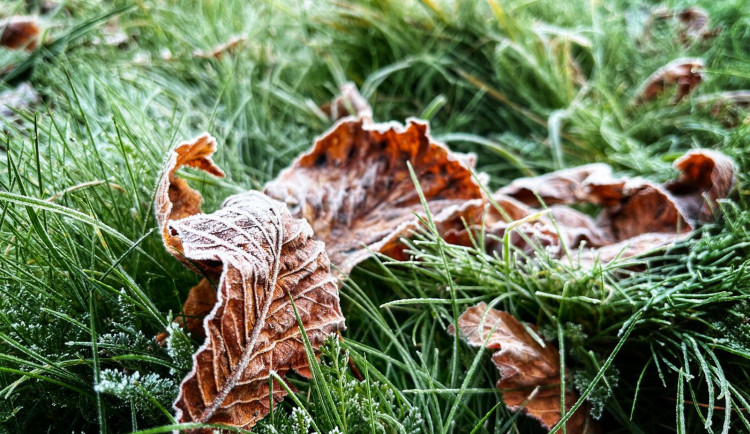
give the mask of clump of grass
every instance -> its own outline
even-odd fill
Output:
[[[572,373],[568,378],[608,428],[626,431],[731,432],[750,428],[747,417],[750,346],[747,337],[750,208],[747,203],[750,125],[727,128],[695,99],[672,106],[668,96],[644,105],[634,105],[635,88],[655,70],[676,57],[699,56],[707,63],[707,80],[696,90],[697,96],[750,87],[748,36],[750,19],[742,1],[701,2],[722,32],[708,44],[681,45],[669,23],[644,39],[643,25],[652,6],[645,2],[433,2],[367,1],[315,4],[283,2],[248,6],[243,2],[88,2],[73,0],[61,3],[44,17],[48,43],[34,55],[0,51],[0,63],[13,66],[0,85],[4,89],[26,79],[44,96],[41,106],[20,110],[20,121],[0,121],[0,421],[5,431],[22,432],[45,426],[50,431],[170,431],[174,425],[170,407],[197,343],[171,324],[196,277],[168,256],[153,228],[152,207],[155,183],[166,148],[207,129],[222,143],[216,161],[229,175],[221,181],[190,172],[183,174],[202,191],[209,211],[227,194],[263,185],[331,123],[318,108],[344,81],[355,80],[382,121],[417,115],[430,119],[434,134],[455,149],[478,153],[479,169],[490,174],[496,187],[514,178],[593,161],[608,162],[625,174],[669,179],[671,161],[686,150],[703,146],[724,151],[739,163],[737,193],[721,204],[723,218],[696,231],[692,238],[659,255],[585,270],[538,255],[534,262],[515,252],[503,259],[480,250],[447,245],[427,229],[408,242],[414,260],[400,263],[381,258],[359,267],[341,289],[348,329],[341,340],[327,343],[313,380],[291,379],[297,390],[258,427],[265,432],[468,432],[540,431],[537,422],[507,411],[495,386],[498,373],[484,352],[468,348],[444,332],[459,310],[483,300],[539,326],[545,337],[559,346]],[[247,38],[245,48],[220,60],[194,58],[195,49],[207,50],[237,34]],[[115,25],[131,38],[122,48],[94,43]],[[4,6],[10,14],[39,10],[35,2],[13,1]],[[172,335],[164,349],[152,337],[169,327]]]

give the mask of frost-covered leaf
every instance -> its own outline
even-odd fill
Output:
[[[677,103],[690,93],[703,81],[705,68],[703,60],[699,58],[679,58],[660,68],[645,80],[637,93],[638,102],[650,101],[655,99],[674,86],[675,90],[673,97],[672,102]]]
[[[17,50],[22,49],[29,51],[36,49],[41,31],[36,18],[32,16],[13,16],[0,21],[0,47]]]
[[[561,244],[571,248],[587,247],[580,253],[571,255],[586,264],[636,256],[673,243],[688,236],[697,221],[709,221],[718,209],[717,200],[726,197],[734,185],[734,162],[720,153],[695,149],[675,162],[675,168],[682,172],[679,179],[662,185],[640,178],[613,177],[610,166],[594,164],[559,171],[538,177],[518,179],[495,193],[494,198],[503,213],[493,209],[486,219],[486,231],[496,239],[502,236],[508,227],[515,225],[511,243],[530,254],[532,249],[527,248],[527,240],[535,240],[537,245],[546,249],[553,256],[562,256]],[[594,219],[567,206],[574,204],[591,204],[602,208],[602,212]],[[488,249],[500,249],[490,241]],[[553,205],[542,211],[542,204]]]
[[[200,193],[190,187],[185,180],[176,176],[175,171],[179,168],[185,166],[199,169],[218,177],[223,177],[224,173],[213,161],[211,157],[216,150],[216,140],[206,133],[191,141],[182,143],[169,153],[164,170],[157,185],[157,190],[155,198],[155,216],[167,249],[185,264],[191,267],[191,262],[186,260],[182,254],[182,246],[180,238],[170,232],[167,226],[170,221],[179,219],[201,213],[202,198]],[[215,268],[212,274],[217,275],[219,270]]]
[[[645,36],[650,39],[653,28],[656,23],[673,21],[675,25],[673,29],[677,37],[682,44],[687,47],[696,42],[703,42],[712,39],[718,35],[720,29],[716,28],[711,28],[710,18],[708,13],[705,9],[693,6],[678,10],[673,10],[661,7],[652,12],[646,25],[645,32]]]
[[[408,119],[406,126],[393,122],[380,124],[372,123],[367,115],[342,119],[316,141],[311,150],[301,156],[275,179],[265,186],[265,193],[287,204],[293,215],[305,218],[312,226],[317,237],[325,242],[331,260],[342,272],[347,273],[357,264],[375,252],[398,258],[402,258],[402,247],[398,240],[418,226],[419,220],[414,213],[423,214],[423,208],[406,164],[411,164],[438,228],[460,225],[462,210],[474,209],[482,204],[470,201],[483,198],[480,187],[471,175],[472,157],[454,153],[430,138],[427,123],[416,119]],[[362,108],[353,107],[359,112]]]
[[[213,139],[204,134],[194,141],[179,145],[170,157],[159,185],[156,200],[157,217],[167,248],[184,262],[210,275],[219,272],[217,303],[203,322],[206,340],[193,357],[193,369],[182,382],[179,395],[174,405],[178,422],[211,422],[249,429],[268,413],[270,404],[269,380],[271,370],[283,376],[291,369],[306,377],[310,375],[300,330],[290,300],[293,300],[312,346],[317,349],[326,336],[344,327],[344,320],[339,307],[338,289],[322,242],[314,240],[312,230],[308,223],[291,215],[285,205],[259,192],[252,191],[229,197],[217,212],[210,214],[199,213],[201,196],[189,187],[185,181],[174,176],[175,169],[183,165],[201,168],[211,173],[222,174],[209,158],[216,147]],[[275,384],[273,400],[278,402],[286,394],[281,385]]]
[[[723,125],[729,128],[733,128],[743,124],[750,124],[750,90],[740,90],[736,91],[729,91],[706,95],[700,98],[698,102],[701,106],[711,105],[711,113],[713,117],[721,121]]]
[[[226,55],[231,55],[243,47],[247,39],[245,37],[235,36],[225,42],[214,46],[210,51],[196,50],[193,54],[194,57],[206,59],[212,59],[221,60]]]
[[[491,358],[501,374],[496,386],[502,390],[504,403],[512,411],[520,411],[538,420],[548,431],[561,420],[560,374],[561,370],[558,350],[548,343],[543,345],[531,335],[527,328],[507,312],[491,309],[483,302],[466,310],[458,319],[458,326],[461,334],[470,345],[495,350]],[[590,421],[586,416],[586,410],[581,406],[566,423],[567,433],[574,434],[587,432]],[[565,396],[566,412],[579,398],[574,391],[566,389]],[[455,334],[452,324],[449,328],[449,333]]]
[[[734,178],[735,166],[732,160],[718,152],[707,150],[692,150],[676,161],[673,166],[682,172],[679,179],[666,185],[667,189],[672,193],[689,218],[695,220],[708,220],[714,217],[714,211],[719,209],[717,200],[726,197],[734,185]]]

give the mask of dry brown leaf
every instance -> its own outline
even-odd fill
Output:
[[[719,29],[711,29],[709,16],[706,10],[698,7],[689,7],[677,12],[676,16],[681,25],[680,37],[683,43],[687,45],[692,41],[704,41],[715,37],[718,33]]]
[[[710,17],[705,9],[697,7],[688,7],[681,10],[670,10],[666,8],[659,8],[653,11],[644,29],[646,37],[650,38],[652,28],[656,21],[676,20],[676,32],[679,39],[683,45],[688,46],[693,43],[706,41],[717,36],[720,30],[710,28]]]
[[[554,219],[555,224],[566,229],[562,233],[564,240],[566,246],[579,246],[583,243],[588,246],[593,247],[605,246],[613,242],[613,235],[608,231],[601,228],[594,219],[587,215],[574,209],[564,206],[556,205],[551,207],[549,215]]]
[[[644,81],[638,93],[637,102],[642,102],[654,100],[665,92],[668,88],[675,87],[675,91],[672,102],[677,104],[704,80],[704,63],[702,59],[698,58],[679,58],[669,63],[656,71]]]
[[[192,267],[191,262],[186,260],[182,254],[182,246],[180,238],[169,232],[167,226],[170,220],[176,220],[201,213],[202,198],[200,193],[190,187],[184,179],[175,176],[175,171],[184,166],[200,169],[217,177],[223,177],[224,173],[219,167],[215,165],[211,157],[216,150],[216,142],[214,138],[205,133],[192,141],[180,143],[168,156],[164,171],[158,183],[155,201],[155,216],[167,249],[188,266]],[[221,269],[215,268],[212,275],[217,276]]]
[[[560,378],[561,367],[558,350],[550,344],[543,345],[529,333],[526,327],[508,313],[489,308],[483,301],[465,311],[458,319],[458,326],[461,334],[470,345],[495,350],[492,356],[492,360],[500,372],[500,378],[497,383],[497,387],[502,390],[504,404],[512,411],[520,411],[536,419],[548,430],[557,424],[561,419]],[[566,423],[566,429],[569,434],[578,434],[586,431],[590,422],[587,417],[585,406],[581,406]],[[565,390],[566,412],[579,398],[573,390]],[[448,332],[454,335],[455,331],[451,324]]]
[[[503,197],[510,197],[532,207],[540,205],[538,197],[547,205],[562,204],[570,204],[591,201],[588,186],[598,184],[613,184],[612,172],[611,168],[605,164],[595,163],[568,169],[561,170],[535,177],[519,178],[497,191],[496,195]],[[620,199],[611,199],[602,194],[600,199],[606,202],[616,202]]]
[[[423,208],[409,172],[407,162],[412,166],[436,223],[441,229],[455,226],[462,212],[481,204],[471,200],[482,198],[482,193],[467,164],[471,164],[471,159],[455,153],[430,138],[427,124],[420,120],[409,119],[405,127],[397,123],[375,124],[365,117],[349,117],[341,120],[315,142],[313,149],[301,156],[275,179],[265,186],[266,194],[287,204],[293,215],[305,218],[312,226],[317,237],[325,242],[331,260],[342,272],[347,273],[357,264],[376,251],[400,259],[402,248],[398,238],[405,236],[420,224],[414,213],[423,214]]]
[[[591,268],[595,263],[605,264],[617,259],[627,259],[654,252],[667,247],[685,238],[689,234],[683,233],[646,233],[632,238],[595,248],[588,249],[584,248],[572,254],[573,258],[580,267]]]
[[[179,145],[169,158],[157,190],[156,211],[166,247],[183,262],[209,273],[220,272],[216,305],[203,322],[207,339],[194,356],[193,370],[183,379],[175,406],[177,422],[215,423],[248,429],[269,412],[269,380],[272,370],[282,376],[292,369],[301,375],[310,377],[301,334],[290,299],[294,302],[313,348],[318,348],[326,336],[344,328],[344,319],[339,308],[338,289],[322,242],[314,240],[312,229],[308,223],[291,215],[285,205],[259,192],[251,191],[229,197],[218,211],[211,214],[199,213],[201,196],[173,173],[181,166],[195,167],[217,175],[223,175],[210,158],[216,142],[206,134],[193,141]],[[278,402],[285,394],[284,389],[276,383],[273,399]]]
[[[14,50],[23,49],[30,51],[34,50],[38,43],[38,39],[41,32],[36,17],[30,16],[14,16],[0,21],[0,46]]]
[[[367,101],[359,92],[356,86],[352,83],[345,83],[340,90],[340,94],[329,104],[321,106],[321,110],[334,121],[336,121],[350,115],[372,119],[373,114],[372,109]]]
[[[197,58],[221,60],[225,55],[229,54],[229,55],[233,54],[245,44],[247,38],[238,36],[234,36],[226,42],[216,45],[209,51],[196,50],[193,54]]]
[[[507,231],[511,231],[508,235],[510,244],[527,255],[533,255],[536,247],[546,248],[553,255],[557,256],[560,244],[556,232],[544,217],[545,213],[526,205],[511,197],[498,194],[493,197],[491,203],[487,203],[481,208],[473,208],[467,223],[474,223],[472,229],[478,230],[483,229],[485,233],[485,241],[484,246],[487,251],[501,252],[504,244],[503,238]],[[443,236],[447,241],[456,244],[469,246],[471,240],[462,221],[459,226],[442,232],[452,237]]]
[[[182,314],[176,317],[174,322],[180,326],[186,329],[196,338],[205,338],[205,333],[203,325],[203,320],[211,311],[216,303],[217,299],[216,290],[211,282],[207,278],[203,278],[198,284],[190,289],[188,296],[184,303]],[[163,346],[168,336],[168,332],[163,332],[156,336],[156,341]]]
[[[582,177],[583,182],[567,183],[569,198],[550,196],[542,199],[551,199],[555,202],[572,204],[589,203],[605,208],[596,220],[571,208],[561,205],[552,206],[547,214],[534,222],[537,226],[535,232],[523,232],[523,228],[516,229],[535,241],[536,246],[529,247],[527,242],[520,243],[522,249],[527,255],[535,247],[544,247],[553,258],[563,255],[562,244],[569,249],[584,247],[595,249],[585,253],[584,258],[597,254],[600,249],[607,247],[608,250],[598,255],[602,262],[614,259],[623,248],[623,258],[648,251],[638,249],[664,246],[660,244],[639,242],[628,245],[636,237],[646,234],[667,234],[671,236],[653,235],[653,240],[672,242],[688,235],[692,228],[674,198],[662,187],[642,179],[588,178]],[[496,195],[508,194],[513,195],[515,190],[525,198],[533,187],[533,178],[518,183],[526,185],[525,189],[518,190],[511,184],[510,188],[501,189]],[[572,170],[562,171],[564,181],[569,181]],[[556,172],[545,176],[552,181]],[[584,165],[582,172],[588,173],[589,168]],[[623,245],[608,247],[621,241]],[[545,234],[539,240],[537,233]]]
[[[708,221],[714,217],[714,210],[718,210],[717,200],[726,197],[734,186],[734,175],[735,169],[733,161],[721,153],[709,150],[693,150],[674,162],[675,168],[682,172],[679,179],[665,186],[676,199],[688,217],[693,220]]]
[[[619,204],[606,208],[599,217],[600,224],[612,234],[612,238],[618,241],[625,240],[646,233],[689,233],[692,228],[683,210],[670,194],[663,187],[646,180],[638,178],[626,180],[622,189],[605,185],[596,186],[610,197],[620,193],[621,195]]]
[[[21,109],[28,108],[40,102],[41,98],[34,88],[28,83],[22,83],[14,89],[11,89],[0,93],[0,117],[7,119],[16,117],[16,111]]]
[[[664,185],[659,185],[641,178],[614,178],[608,165],[594,164],[559,171],[538,177],[518,179],[495,193],[494,197],[503,211],[513,215],[509,220],[492,208],[486,218],[488,234],[495,235],[495,240],[487,243],[488,250],[500,251],[497,240],[511,224],[515,227],[511,242],[524,253],[532,254],[535,247],[544,247],[552,257],[561,257],[563,244],[570,249],[592,247],[571,256],[580,258],[583,265],[593,264],[595,257],[606,263],[617,257],[626,258],[649,252],[689,236],[695,221],[706,221],[713,217],[713,210],[717,209],[717,200],[728,195],[733,185],[734,163],[724,155],[713,151],[697,150],[690,152],[675,162],[675,168],[682,172],[679,179]],[[604,208],[595,220],[565,205],[588,203]],[[546,213],[530,221],[529,217],[539,213],[542,203],[553,204]],[[516,225],[511,221],[522,219],[528,220]],[[511,202],[509,197],[520,202]]]
[[[711,113],[713,117],[721,121],[727,128],[734,128],[741,124],[750,124],[750,90],[741,90],[737,91],[730,91],[707,95],[699,99],[698,104],[702,106],[711,105]]]

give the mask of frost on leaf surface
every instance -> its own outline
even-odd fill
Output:
[[[17,50],[18,49],[24,49],[28,51],[34,50],[37,46],[41,31],[35,16],[14,16],[0,20],[0,47]]]
[[[653,100],[662,95],[673,87],[675,88],[672,102],[677,103],[692,92],[705,78],[704,74],[705,66],[704,61],[699,58],[680,58],[672,61],[655,71],[652,75],[648,77],[640,87],[637,94],[637,102],[641,103]]]
[[[332,263],[345,273],[376,251],[402,260],[402,247],[398,240],[420,224],[416,214],[425,214],[407,164],[412,167],[438,229],[443,232],[454,226],[462,227],[460,217],[467,211],[478,207],[482,193],[479,185],[472,176],[473,157],[455,153],[430,138],[427,123],[416,119],[409,119],[405,126],[395,122],[378,124],[371,121],[368,113],[357,117],[346,117],[337,122],[329,131],[317,139],[310,151],[302,155],[276,178],[265,186],[265,193],[287,204],[294,216],[304,218],[311,224],[317,237],[325,242]],[[367,113],[361,106],[357,111]]]
[[[470,345],[495,350],[492,360],[499,370],[500,376],[496,386],[502,390],[504,403],[512,411],[520,411],[536,419],[548,430],[557,424],[561,419],[560,374],[561,369],[558,350],[550,344],[543,345],[529,333],[526,327],[507,312],[491,309],[483,302],[466,310],[458,319],[458,326],[461,334]],[[573,434],[586,432],[591,422],[586,416],[586,410],[581,406],[566,423],[567,432]],[[574,391],[566,389],[565,398],[566,412],[579,398]],[[454,328],[450,325],[448,333],[455,334]]]
[[[553,256],[562,257],[564,244],[569,249],[580,248],[582,252],[570,254],[584,265],[640,255],[671,244],[689,236],[697,222],[708,221],[716,216],[719,209],[717,201],[727,196],[733,187],[735,166],[732,160],[720,153],[706,150],[695,150],[689,152],[675,162],[674,167],[681,172],[680,178],[662,185],[642,178],[614,177],[610,167],[603,164],[592,164],[558,171],[532,178],[520,178],[497,191],[493,197],[500,210],[492,209],[486,220],[486,230],[497,240],[514,221],[524,221],[515,225],[511,243],[522,248],[526,240],[532,239]],[[568,206],[574,204],[591,204],[603,209],[595,219]],[[500,248],[490,245],[489,250]]]
[[[185,181],[174,176],[175,170],[183,165],[200,168],[214,174],[222,174],[209,158],[215,149],[215,141],[206,134],[191,142],[180,144],[169,158],[158,188],[156,203],[157,216],[167,248],[185,263],[210,275],[218,274],[217,302],[203,322],[206,340],[193,357],[193,368],[183,381],[174,406],[178,422],[216,423],[248,429],[268,413],[270,404],[269,376],[272,370],[283,376],[292,369],[306,377],[310,376],[301,335],[290,299],[293,300],[312,346],[317,349],[327,335],[344,328],[344,320],[339,307],[338,290],[323,243],[314,239],[309,223],[291,215],[285,205],[259,192],[252,191],[229,197],[217,212],[210,214],[200,213],[200,195],[189,187]],[[273,400],[278,402],[286,394],[281,385],[275,384]]]

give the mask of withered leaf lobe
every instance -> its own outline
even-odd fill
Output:
[[[681,172],[679,179],[662,185],[640,178],[613,177],[610,167],[602,164],[592,164],[559,171],[537,177],[518,179],[495,193],[494,198],[508,214],[516,214],[515,220],[539,213],[542,205],[553,204],[545,215],[532,222],[525,222],[517,227],[517,232],[526,234],[552,255],[558,257],[562,254],[561,243],[571,249],[585,245],[593,248],[571,255],[581,260],[581,265],[590,265],[597,259],[602,262],[639,255],[671,244],[688,236],[697,222],[710,220],[718,207],[717,200],[727,196],[734,184],[735,166],[731,159],[717,152],[705,150],[692,150],[675,162],[675,168]],[[501,237],[509,222],[499,216],[497,211],[493,210],[488,216],[487,232]],[[565,205],[583,203],[601,206],[602,210],[595,220]],[[525,253],[532,253],[524,240],[515,237],[510,240]]]
[[[405,127],[396,123],[374,124],[366,116],[358,118],[350,117],[342,119],[328,132],[316,140],[312,150],[304,154],[265,187],[266,194],[287,203],[295,216],[304,217],[313,227],[317,237],[325,242],[332,262],[345,274],[374,251],[398,258],[402,257],[399,239],[420,224],[414,213],[422,214],[423,208],[406,164],[411,163],[435,221],[441,224],[448,218],[458,219],[457,210],[462,209],[469,200],[482,198],[481,189],[472,176],[467,157],[450,152],[446,147],[431,140],[426,122],[409,118]]]
[[[674,195],[690,219],[707,221],[714,217],[714,212],[718,207],[717,200],[726,197],[734,186],[734,180],[735,166],[733,161],[721,153],[709,150],[693,150],[676,160],[673,166],[681,172],[680,178],[670,183],[666,184],[666,188]]]
[[[205,342],[194,355],[193,369],[183,380],[174,408],[179,422],[215,423],[248,429],[268,413],[270,404],[269,376],[272,370],[282,376],[292,369],[304,376],[310,376],[302,340],[290,299],[294,301],[311,343],[316,349],[328,335],[344,327],[344,320],[340,310],[336,280],[332,274],[323,243],[316,241],[308,223],[291,215],[285,205],[259,192],[252,191],[229,197],[218,211],[208,214],[184,215],[199,208],[200,195],[173,174],[180,165],[198,167],[216,174],[222,174],[209,158],[216,146],[213,139],[205,135],[180,145],[169,159],[158,189],[157,218],[161,225],[165,244],[175,256],[198,269],[213,273],[220,269],[216,304],[204,321]],[[281,400],[286,393],[278,383],[274,388],[273,401]]]
[[[652,100],[663,94],[668,88],[675,87],[675,91],[672,102],[677,103],[690,93],[703,81],[705,66],[703,60],[699,58],[680,58],[672,61],[660,68],[647,78],[640,88],[638,95],[638,102],[643,102]]]
[[[508,313],[489,308],[482,302],[465,310],[458,320],[458,327],[462,335],[470,345],[495,350],[491,358],[501,374],[496,386],[502,390],[504,403],[512,411],[521,411],[539,421],[545,428],[550,429],[561,420],[560,389],[560,361],[557,349],[550,344],[541,345],[518,320]],[[566,423],[567,432],[572,434],[584,432],[588,421],[583,408],[579,408]],[[572,406],[577,399],[576,392],[568,390],[565,394],[566,410]],[[455,333],[453,326],[449,326],[449,333]]]
[[[31,16],[14,16],[0,21],[0,46],[15,50],[22,49],[29,51],[34,50],[37,45],[37,40],[41,32],[36,18]]]

